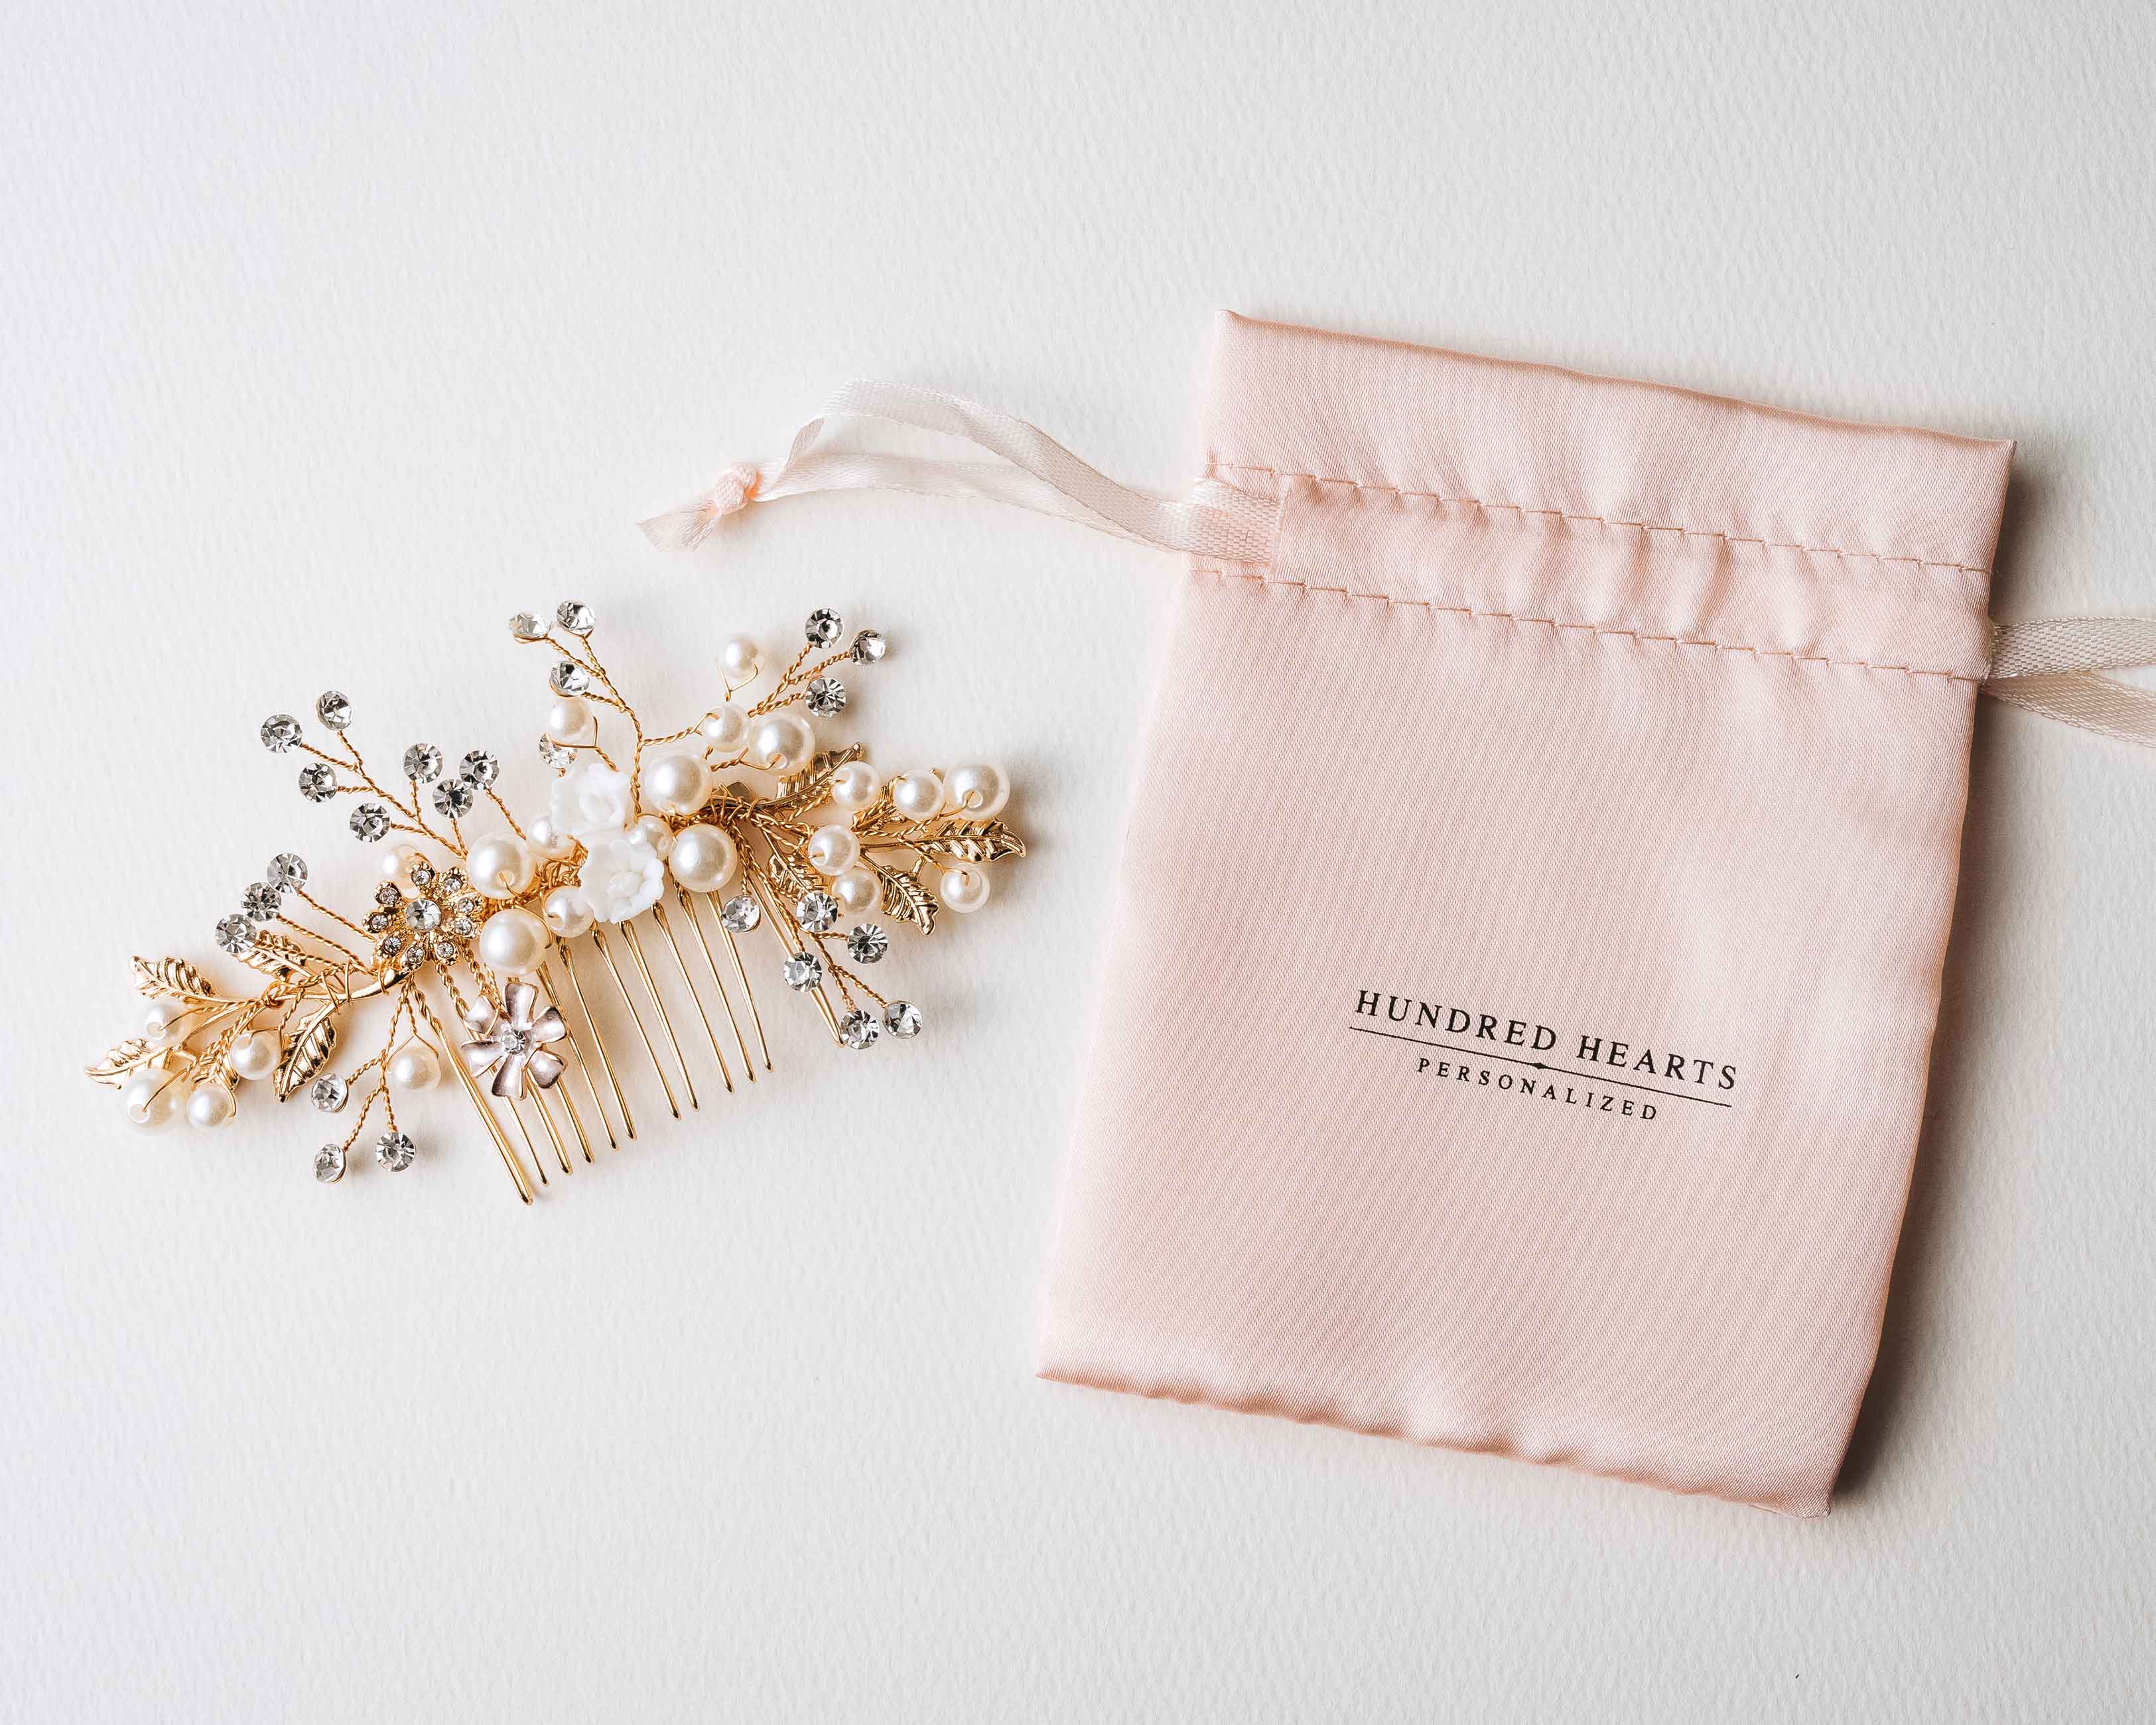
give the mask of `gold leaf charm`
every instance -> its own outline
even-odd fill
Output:
[[[937,906],[937,901],[915,876],[878,865],[875,870],[883,887],[882,904],[885,913],[911,923],[925,934],[932,932]]]
[[[135,1069],[155,1055],[159,1050],[144,1038],[132,1038],[116,1045],[100,1060],[85,1067],[86,1075],[99,1082],[116,1086]]]
[[[224,998],[194,967],[177,958],[166,957],[153,961],[137,956],[132,961],[138,988],[145,996],[173,996],[193,1004],[213,1004]]]
[[[956,825],[943,834],[921,841],[920,848],[933,855],[947,855],[978,865],[1027,855],[1023,841],[999,821],[991,820],[968,825]]]
[[[324,1007],[287,1048],[275,1076],[276,1092],[280,1101],[287,1099],[311,1081],[329,1059],[336,1042],[336,1028],[331,1015],[335,1004]]]

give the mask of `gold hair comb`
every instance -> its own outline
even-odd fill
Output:
[[[328,747],[316,747],[293,715],[273,715],[259,730],[264,748],[307,756],[298,788],[311,803],[355,796],[349,829],[363,843],[390,845],[372,905],[355,921],[311,896],[304,859],[281,853],[215,928],[219,947],[268,978],[258,993],[228,993],[179,958],[133,960],[138,988],[151,999],[143,1029],[86,1070],[121,1094],[129,1120],[152,1130],[179,1117],[212,1129],[232,1119],[243,1081],[334,1116],[357,1100],[348,1131],[315,1153],[316,1178],[338,1181],[378,1103],[383,1114],[374,1160],[393,1172],[413,1165],[418,1145],[398,1122],[396,1096],[434,1087],[446,1068],[484,1123],[523,1201],[548,1181],[542,1140],[561,1172],[637,1132],[629,1091],[653,1076],[673,1116],[701,1106],[696,1076],[705,1048],[726,1092],[773,1068],[752,976],[768,972],[814,1005],[834,1042],[853,1050],[921,1033],[921,1009],[870,987],[861,973],[886,959],[891,924],[930,934],[941,911],[973,911],[990,896],[989,865],[1025,852],[1000,817],[1010,788],[1003,772],[983,764],[881,778],[859,744],[819,753],[814,721],[837,716],[850,699],[839,670],[881,660],[886,639],[865,629],[840,648],[841,619],[821,608],[806,619],[805,644],[752,706],[739,699],[762,675],[762,650],[746,635],[727,641],[720,658],[722,701],[687,729],[651,736],[593,648],[592,609],[569,600],[547,622],[529,613],[511,619],[516,639],[555,653],[541,757],[556,773],[545,815],[521,824],[497,791],[499,758],[475,750],[452,768],[433,744],[404,750],[402,796],[377,778],[349,737],[352,703],[333,691],[315,704]],[[353,1009],[377,998],[388,1005],[388,1024],[368,1057],[342,1073],[333,1064]],[[467,840],[463,826],[485,801],[508,829]],[[631,736],[609,754],[596,708],[618,714]],[[744,953],[761,930],[777,952]]]

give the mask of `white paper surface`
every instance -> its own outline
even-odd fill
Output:
[[[632,527],[735,458],[768,455],[837,381],[881,375],[950,388],[1029,418],[1122,480],[1178,481],[1208,320],[1217,307],[1648,377],[1821,412],[2020,439],[1998,614],[2156,608],[2152,23],[2144,8],[1222,6],[1001,8],[81,6],[17,7],[0,52],[0,495],[13,723],[0,1168],[0,1713],[27,1719],[2129,1718],[2151,1704],[2153,1158],[2156,759],[1986,706],[1929,1120],[1881,1369],[1836,1514],[1810,1525],[1514,1464],[1038,1384],[1029,1374],[1035,1305],[1132,754],[1173,574],[1165,562],[1080,530],[947,501],[865,497],[786,502],[730,525],[716,557],[662,558]],[[254,740],[261,717],[342,687],[374,747],[499,746],[530,798],[542,662],[507,639],[510,611],[573,593],[599,608],[610,662],[662,711],[696,716],[726,634],[785,639],[819,602],[893,639],[849,714],[885,764],[987,755],[1014,772],[1033,854],[987,912],[900,959],[934,1022],[919,1046],[844,1057],[774,995],[775,1081],[647,1137],[524,1211],[452,1093],[409,1110],[422,1167],[318,1189],[314,1115],[253,1105],[225,1134],[136,1137],[79,1067],[135,1025],[131,952],[213,954],[210,926],[280,848],[355,884],[365,859]]]

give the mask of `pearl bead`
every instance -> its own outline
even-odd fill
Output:
[[[815,740],[813,730],[805,720],[788,711],[767,716],[755,726],[749,742],[748,757],[756,764],[776,773],[791,773],[806,766],[814,752]]]
[[[143,1131],[157,1131],[171,1123],[181,1108],[182,1086],[180,1081],[162,1070],[139,1071],[130,1079],[121,1092],[122,1106],[131,1124]]]
[[[956,768],[945,782],[945,801],[947,810],[969,819],[986,819],[998,813],[1008,801],[1010,787],[1007,778],[999,768],[990,765],[970,765]]]
[[[542,817],[531,823],[526,835],[527,845],[536,856],[550,860],[557,860],[568,855],[576,841],[560,833],[550,818]]]
[[[924,820],[934,816],[941,808],[943,794],[942,782],[934,773],[924,770],[902,774],[891,783],[894,807],[910,819]]]
[[[495,898],[513,898],[531,887],[536,869],[529,847],[514,834],[493,834],[472,845],[466,856],[467,870],[474,886],[484,895]]]
[[[706,714],[699,726],[699,733],[709,750],[727,757],[738,753],[747,738],[751,724],[747,711],[737,703],[729,701]]]
[[[236,1106],[231,1090],[213,1080],[196,1085],[186,1102],[186,1115],[191,1125],[202,1130],[214,1130],[225,1125],[233,1118]]]
[[[514,907],[495,912],[481,927],[478,943],[479,957],[491,969],[505,975],[521,975],[534,970],[542,960],[550,938],[545,923],[527,910]]]
[[[829,890],[846,914],[857,916],[866,914],[875,908],[880,899],[880,886],[876,876],[867,868],[850,867],[835,875],[831,882]]]
[[[942,904],[953,911],[965,913],[976,911],[987,902],[990,893],[990,879],[985,871],[970,865],[963,865],[944,870],[938,883],[937,894]]]
[[[546,926],[553,935],[564,939],[575,938],[591,929],[596,916],[588,900],[578,888],[565,886],[549,893],[543,902],[542,914]]]
[[[731,685],[737,685],[752,680],[760,671],[762,662],[761,649],[754,639],[746,635],[737,635],[728,640],[722,648],[720,657],[720,665],[726,681]]]
[[[826,876],[835,876],[852,866],[859,858],[860,845],[850,827],[834,824],[818,827],[811,835],[806,847],[806,856],[812,867]]]
[[[424,1042],[412,1040],[401,1046],[392,1057],[388,1070],[389,1082],[398,1090],[408,1091],[420,1091],[432,1087],[439,1077],[440,1067],[434,1050]]]
[[[171,999],[160,999],[152,1001],[146,1010],[143,1028],[144,1039],[157,1048],[171,1047],[183,1040],[187,1034],[186,1024],[192,1010],[182,1001]]]
[[[544,726],[545,733],[556,742],[568,744],[585,742],[596,730],[596,717],[586,702],[577,696],[558,698],[550,705]]]
[[[665,820],[656,816],[646,814],[639,818],[628,829],[630,837],[641,839],[662,860],[669,855],[675,840],[674,831]]]
[[[701,823],[686,828],[675,835],[668,868],[680,885],[693,891],[709,892],[717,891],[733,877],[739,862],[734,841],[722,829]]]
[[[840,767],[833,775],[829,791],[830,800],[839,807],[848,810],[861,809],[875,799],[881,788],[882,779],[876,769],[865,762],[855,761]]]
[[[641,793],[649,805],[667,814],[688,816],[701,808],[709,790],[709,773],[701,747],[670,747],[653,752],[643,762],[640,773]]]
[[[405,880],[412,864],[418,859],[419,853],[408,845],[395,845],[383,852],[378,863],[382,879],[393,883],[402,884]]]
[[[233,1045],[228,1057],[234,1073],[242,1079],[259,1080],[269,1077],[275,1070],[282,1053],[282,1040],[274,1029],[263,1029],[243,1036]]]

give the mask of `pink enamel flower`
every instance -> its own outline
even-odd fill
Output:
[[[491,1091],[496,1097],[520,1098],[525,1094],[526,1074],[542,1088],[552,1086],[563,1070],[563,1060],[544,1045],[565,1040],[569,1032],[560,1014],[552,1005],[534,1016],[538,990],[528,983],[512,981],[505,988],[506,1014],[483,1000],[466,1016],[465,1022],[480,1040],[461,1045],[460,1052],[467,1069],[476,1077],[492,1071]]]

